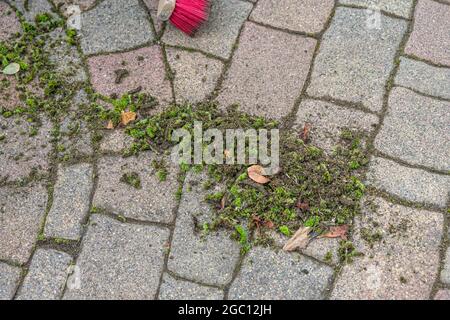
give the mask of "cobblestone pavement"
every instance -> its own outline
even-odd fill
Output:
[[[170,171],[165,182],[160,183],[149,165],[157,156],[151,152],[124,159],[120,152],[131,142],[122,130],[91,132],[77,115],[77,106],[84,98],[82,90],[73,100],[73,108],[59,124],[43,118],[39,133],[30,137],[21,133],[28,130],[29,123],[0,117],[0,261],[0,299],[450,299],[449,199],[450,181],[450,1],[446,0],[212,0],[210,20],[192,39],[155,19],[156,0],[30,0],[0,1],[0,40],[5,40],[21,28],[9,5],[15,6],[31,22],[38,13],[60,10],[63,15],[70,4],[78,4],[82,11],[81,48],[61,57],[55,49],[54,58],[62,67],[73,64],[75,72],[68,74],[76,84],[88,78],[96,91],[105,95],[120,95],[138,87],[159,99],[161,108],[172,102],[216,100],[222,105],[237,103],[248,113],[280,119],[287,126],[302,128],[306,122],[312,123],[317,143],[327,148],[327,139],[344,126],[366,131],[369,135],[368,144],[373,146],[367,179],[368,196],[377,206],[363,208],[363,215],[356,217],[352,241],[363,256],[343,266],[336,257],[337,240],[319,239],[302,252],[289,253],[272,248],[254,247],[245,255],[241,255],[239,246],[227,233],[217,232],[203,239],[194,231],[194,217],[200,213],[205,219],[212,214],[196,181],[202,181],[203,176],[192,173],[188,174],[179,201],[175,196],[179,187],[176,168]],[[142,188],[138,190],[121,182],[120,177],[130,169],[140,172]],[[383,234],[383,241],[370,245],[363,241],[363,229],[372,226]],[[69,164],[57,157],[61,147],[77,155]],[[114,72],[124,64],[130,74],[120,82],[114,81]],[[80,128],[78,136],[64,134],[76,121]],[[93,135],[104,135],[99,148],[94,148]],[[56,127],[63,133],[55,142],[51,135]],[[382,15],[367,9],[378,3]],[[330,249],[333,254],[331,259],[323,258]]]

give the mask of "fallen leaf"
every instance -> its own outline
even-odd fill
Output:
[[[297,208],[302,210],[305,211],[309,211],[310,208],[308,203],[304,202],[303,202],[300,200],[299,200],[296,205]]]
[[[220,210],[224,210],[225,209],[226,201],[226,196],[223,196],[222,200],[221,198],[220,209]]]
[[[13,75],[19,72],[20,70],[20,65],[17,63],[11,63],[3,69],[2,73],[6,75]]]
[[[273,222],[269,220],[267,222],[266,220],[264,224],[267,228],[272,229],[275,227],[275,226]]]
[[[306,144],[309,140],[309,134],[311,129],[311,125],[309,123],[305,123],[303,130],[303,131],[300,136],[300,137]]]
[[[291,239],[289,239],[283,248],[284,251],[289,251],[287,252],[293,251],[297,249],[305,249],[309,243],[311,239],[310,239],[309,235],[312,229],[311,227],[301,227],[294,235]]]
[[[121,114],[121,124],[125,126],[129,124],[131,122],[136,120],[136,113],[131,111],[127,112],[123,111]]]
[[[321,236],[321,238],[340,238],[343,240],[347,240],[347,235],[349,230],[349,226],[347,225],[343,225],[341,226],[336,226],[330,227],[329,232]]]
[[[112,121],[110,119],[107,124],[106,129],[111,130],[115,129],[114,128],[114,125]]]
[[[259,184],[267,184],[271,180],[266,177],[264,177],[264,168],[258,165],[254,165],[250,167],[249,167],[247,171],[250,179]]]
[[[226,159],[230,158],[231,156],[231,152],[229,150],[225,149],[224,151],[224,155]]]

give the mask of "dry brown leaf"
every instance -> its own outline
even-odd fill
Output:
[[[250,179],[259,184],[267,184],[271,180],[264,176],[264,168],[258,165],[254,165],[250,167],[249,167],[247,171]]]
[[[310,208],[308,203],[304,202],[300,200],[299,200],[296,205],[297,208],[302,210],[305,211],[309,211]]]
[[[111,130],[115,129],[114,128],[114,124],[110,119],[107,124],[106,129]]]
[[[127,111],[129,112],[122,111],[121,116],[121,124],[125,126],[129,124],[131,122],[136,120],[136,114],[135,112]]]
[[[265,221],[265,223],[264,223],[267,228],[272,229],[276,226],[274,224],[272,221],[268,220],[269,221]]]
[[[297,249],[305,249],[309,243],[311,239],[310,239],[309,235],[312,229],[311,227],[301,227],[294,235],[291,239],[289,239],[283,248],[284,251],[289,251],[287,252],[293,251]]]
[[[224,197],[221,199],[220,208],[220,210],[224,210],[226,205],[226,196],[222,196]]]
[[[329,232],[322,236],[320,237],[323,238],[340,238],[343,240],[347,240],[347,235],[349,230],[349,226],[347,225],[341,225],[343,226],[338,226],[330,227],[330,228]]]
[[[305,123],[303,130],[303,131],[300,136],[300,137],[306,144],[309,140],[309,134],[311,129],[311,125],[309,123]]]

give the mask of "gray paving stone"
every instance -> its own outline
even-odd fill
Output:
[[[95,5],[96,1],[97,0],[53,0],[53,4],[54,3],[56,7],[59,7],[61,12],[65,17],[69,17],[73,15],[74,14],[71,9],[70,11],[70,6],[78,6],[81,12],[87,10],[91,8]]]
[[[4,263],[0,263],[0,300],[10,300],[13,298],[21,276],[21,269],[17,267],[13,267],[8,265]]]
[[[395,84],[416,90],[425,94],[447,99],[450,99],[450,68],[444,68],[434,67],[419,61],[401,57],[401,61],[399,70],[395,79]]]
[[[158,34],[162,31],[164,24],[165,23],[157,19],[157,14],[158,2],[151,0],[144,0],[145,5],[147,6],[150,12],[151,17],[157,34]]]
[[[152,161],[158,159],[150,153],[146,153],[136,157],[123,158],[121,157],[106,157],[98,161],[98,181],[96,190],[93,201],[93,207],[105,209],[109,212],[129,218],[148,221],[170,223],[172,222],[175,208],[177,204],[176,197],[176,192],[178,188],[177,175],[177,169],[170,165],[171,163],[166,161],[169,173],[165,182],[159,181],[155,170],[152,166]],[[138,173],[141,183],[141,188],[139,189],[122,182],[124,174],[131,174]]]
[[[399,158],[411,164],[421,165],[439,170],[450,170],[450,141],[448,138],[448,125],[450,122],[450,114],[448,111],[450,106],[450,102],[444,102],[425,97],[403,88],[395,88],[391,92],[389,99],[389,107],[382,128],[375,141],[375,147],[379,150],[388,155]]]
[[[93,215],[88,231],[83,239],[82,250],[76,265],[79,269],[80,288],[67,288],[63,299],[74,300],[84,299],[115,300],[155,299],[155,297],[163,267],[165,250],[168,244],[169,234],[169,229],[151,226],[121,223],[105,216]]]
[[[104,134],[100,144],[100,150],[103,152],[114,152],[118,153],[123,151],[131,146],[133,142],[133,138],[124,132],[124,130],[118,129],[113,130],[104,132]]]
[[[14,6],[23,14],[24,18],[30,22],[34,22],[36,15],[44,13],[52,13],[52,5],[46,0],[35,0],[31,1],[23,0],[7,0],[10,4]]]
[[[61,159],[68,160],[75,158],[82,158],[93,154],[92,141],[92,137],[87,123],[82,118],[82,111],[76,112],[69,111],[60,126],[60,138],[58,142],[58,154]]]
[[[446,284],[449,284],[450,286],[450,249],[447,249],[446,255],[444,263],[444,266],[441,272],[441,281]]]
[[[313,33],[317,33],[322,31],[334,7],[334,0],[260,0],[250,16],[250,20],[281,28],[288,29],[294,31]]]
[[[450,290],[439,290],[436,294],[434,298],[434,300],[442,300],[449,301],[450,299]]]
[[[392,161],[381,158],[373,158],[370,165],[367,179],[368,184],[401,198],[409,201],[433,205],[445,208],[448,199],[450,188],[450,176],[445,176],[431,173],[418,169],[409,168]]]
[[[224,107],[235,103],[239,104],[242,110],[249,113],[279,119],[289,114],[305,83],[317,40],[271,29],[247,22],[241,34],[239,46],[234,55],[232,64],[228,71],[217,100]]]
[[[5,179],[12,181],[23,179],[27,177],[33,172],[39,172],[46,173],[49,169],[49,157],[52,146],[50,142],[52,125],[48,120],[44,119],[36,134],[33,133],[35,126],[23,118],[12,117],[6,118],[0,116],[0,135],[4,138],[0,138],[0,180]]]
[[[81,18],[82,23],[81,34],[81,46],[85,54],[93,54],[123,50],[127,50],[150,42],[154,38],[146,10],[141,6],[138,0],[111,0],[101,2],[91,10],[82,13]]]
[[[310,96],[323,97],[329,97],[340,100],[361,104],[373,111],[381,111],[383,98],[385,91],[385,85],[394,66],[394,58],[407,26],[407,22],[382,15],[381,20],[383,27],[379,29],[368,28],[366,23],[367,19],[365,10],[338,7],[329,29],[324,33],[319,53],[315,60],[310,86],[307,91]]]
[[[185,51],[171,48],[166,48],[167,58],[170,65],[171,69],[175,74],[174,81],[175,95],[178,103],[185,101],[193,103],[201,102],[209,95],[212,93],[221,74],[223,66],[223,63],[217,60],[205,57],[202,53],[189,53]]]
[[[68,268],[72,261],[72,257],[66,253],[61,252],[54,250],[50,250],[38,249],[34,254],[30,267],[19,292],[16,299],[21,300],[58,300],[61,298],[68,274]]]
[[[223,291],[216,288],[204,286],[192,282],[181,280],[176,279],[166,273],[163,277],[159,295],[159,300],[221,300],[225,297]]]
[[[91,164],[84,164],[79,164],[68,167],[60,166],[58,170],[58,178],[54,189],[52,206],[47,216],[45,229],[44,232],[47,237],[60,238],[74,240],[80,240],[82,229],[82,224],[89,211],[90,197],[93,186],[93,169]]]
[[[168,263],[168,268],[175,273],[184,278],[212,285],[223,285],[231,281],[234,270],[240,254],[240,248],[236,241],[230,239],[229,232],[222,231],[211,233],[204,237],[196,229],[196,225],[195,221],[197,221],[200,228],[203,223],[211,220],[214,214],[209,204],[204,201],[206,194],[203,188],[203,181],[207,181],[205,175],[195,175],[190,173],[186,179],[180,204]]]
[[[22,264],[26,263],[29,258],[33,247],[35,243],[44,218],[48,196],[47,191],[43,186],[37,184],[35,185],[20,188],[8,187],[4,187],[0,188],[0,259],[16,262]]]
[[[414,28],[405,47],[405,53],[439,64],[450,66],[450,35],[448,31],[450,28],[450,6],[430,0],[419,0],[416,6],[414,17]]]
[[[170,24],[169,24],[161,40],[170,45],[176,45],[201,50],[226,59],[230,57],[234,45],[238,36],[240,28],[249,15],[252,8],[252,4],[244,1],[236,0],[211,0],[211,6],[210,10],[209,21],[196,32],[195,37],[188,37]]]
[[[252,249],[245,258],[239,274],[230,287],[229,298],[233,300],[314,300],[323,299],[326,289],[330,282],[334,273],[333,268],[320,264],[310,259],[295,253],[287,253],[283,251],[275,251],[267,248],[257,247]]]
[[[360,6],[368,8],[379,9],[396,15],[405,18],[410,18],[412,13],[413,0],[397,0],[393,1],[389,0],[341,0],[338,2],[342,4],[355,5]]]
[[[17,33],[21,31],[21,28],[19,20],[13,10],[8,4],[4,2],[0,2],[0,41],[5,41],[9,39]]]
[[[308,99],[301,101],[294,126],[298,130],[302,130],[307,123],[311,126],[311,139],[314,144],[329,151],[333,149],[339,141],[342,130],[347,129],[362,131],[368,134],[374,131],[379,121],[377,115],[369,114],[364,112],[338,106],[331,103]]]
[[[357,251],[365,255],[354,259],[353,263],[345,265],[335,284],[331,299],[362,299],[366,300],[383,299],[389,300],[408,299],[429,299],[439,269],[440,247],[443,234],[443,227],[444,219],[441,213],[410,208],[391,204],[380,198],[376,198],[365,205],[364,214],[356,218],[354,230],[353,241]],[[367,241],[366,233],[382,235],[381,241]]]

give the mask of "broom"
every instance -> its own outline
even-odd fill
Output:
[[[174,26],[190,36],[208,19],[208,10],[209,0],[160,0],[159,3],[157,16],[160,20],[165,21],[169,20]]]

